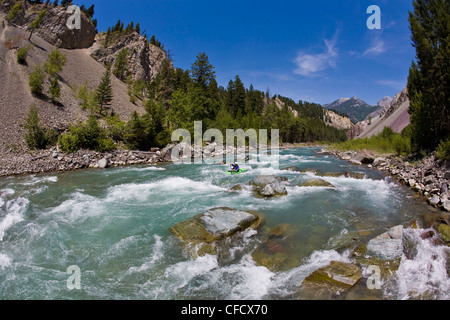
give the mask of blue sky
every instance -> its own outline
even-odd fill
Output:
[[[264,91],[269,87],[271,94],[280,94],[296,100],[303,100],[323,104],[331,102],[341,97],[357,96],[370,104],[374,104],[385,96],[393,96],[406,86],[409,67],[416,54],[411,44],[407,10],[412,10],[412,0],[314,0],[281,0],[277,1],[259,0],[222,1],[190,0],[136,0],[132,1],[112,0],[88,1],[80,0],[73,3],[88,5],[95,3],[95,17],[99,22],[98,29],[102,31],[113,25],[120,19],[126,24],[131,21],[140,22],[142,30],[150,36],[154,34],[172,54],[175,66],[188,70],[199,52],[206,52],[215,69],[219,85],[227,86],[228,81],[238,74],[247,88],[251,83],[255,88]],[[369,5],[378,5],[381,10],[381,29],[369,30],[366,23],[371,14],[366,13]]]

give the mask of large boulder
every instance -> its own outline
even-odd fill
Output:
[[[101,159],[100,159],[97,164],[98,164],[98,168],[104,169],[109,167],[110,164],[108,159],[106,157]]]
[[[161,150],[160,157],[163,161],[168,162],[172,161],[172,150],[175,148],[176,144],[177,143],[169,143],[166,147]],[[178,155],[179,157],[179,154]]]
[[[403,252],[403,226],[399,225],[392,228],[388,231],[370,240],[367,245],[367,254],[372,255],[380,259],[385,260],[394,260],[401,257]]]
[[[375,156],[369,152],[365,150],[363,150],[361,151],[351,157],[353,158],[349,159],[355,163],[368,164],[373,164],[374,160],[375,160]]]
[[[257,194],[263,197],[271,197],[278,196],[287,195],[287,191],[285,186],[281,182],[287,179],[280,177],[276,177],[273,175],[260,175],[251,180],[249,184],[254,187],[254,189]]]
[[[202,214],[197,215],[192,218],[174,225],[170,229],[174,235],[175,235],[185,243],[191,255],[195,257],[207,254],[217,254],[217,247],[221,241],[249,228],[257,230],[263,225],[264,221],[262,216],[254,212],[243,211],[229,208],[213,208]]]

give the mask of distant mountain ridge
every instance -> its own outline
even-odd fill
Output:
[[[351,98],[341,98],[331,103],[324,105],[324,108],[330,110],[335,110],[342,113],[349,115],[350,119],[355,123],[365,120],[370,114],[380,108],[379,106],[372,106],[355,96]]]

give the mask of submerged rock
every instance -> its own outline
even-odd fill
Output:
[[[230,191],[235,191],[233,192],[241,191],[243,190],[243,186],[241,184],[237,184],[233,186],[230,188]]]
[[[327,266],[315,271],[304,280],[301,287],[304,295],[318,299],[331,299],[347,291],[357,284],[361,280],[362,276],[360,268],[356,265],[351,263],[333,261]]]
[[[298,266],[301,260],[297,250],[299,243],[293,237],[297,230],[292,224],[281,224],[263,232],[262,236],[266,240],[254,250],[252,254],[253,259],[257,264],[265,267],[272,271],[287,270]]]
[[[264,219],[258,213],[244,211],[228,208],[213,208],[202,214],[197,215],[190,219],[172,226],[170,230],[187,245],[192,256],[202,256],[206,254],[216,254],[217,243],[221,240],[230,237],[235,234],[250,228],[256,230],[262,226]]]
[[[298,167],[294,166],[290,166],[290,167],[283,168],[282,170],[297,172],[300,172],[300,169]]]
[[[442,223],[438,226],[438,227],[437,231],[444,242],[449,243],[450,241],[450,226],[446,224]]]
[[[303,182],[298,186],[305,187],[320,187],[335,188],[335,186],[328,182],[324,180],[320,179],[312,179]]]

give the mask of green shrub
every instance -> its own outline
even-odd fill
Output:
[[[7,20],[10,21],[11,21],[15,19],[22,9],[22,5],[21,3],[17,3],[10,9],[7,16]]]
[[[29,84],[31,91],[32,94],[37,95],[42,95],[43,91],[44,83],[46,75],[44,71],[40,65],[36,65],[36,66],[34,70],[29,76]]]
[[[94,150],[100,152],[111,151],[117,149],[113,139],[107,136],[107,131],[100,126],[95,116],[91,115],[86,123],[81,123],[71,126],[67,132],[59,137],[58,143],[62,151],[68,153],[73,153],[81,149],[85,149]]]
[[[30,149],[45,149],[47,145],[47,136],[45,128],[41,126],[40,120],[38,114],[36,107],[32,105],[25,121],[24,129],[25,127],[25,140],[27,144]]]
[[[442,140],[438,146],[436,156],[440,159],[449,161],[450,159],[450,139],[445,139],[447,140]]]
[[[59,136],[58,141],[59,146],[62,151],[66,153],[74,153],[78,151],[80,143],[79,144],[78,136],[75,134],[69,132]]]
[[[394,135],[394,130],[393,132],[392,128],[385,126],[381,134],[381,137],[385,139],[391,140],[392,139]]]
[[[104,152],[113,151],[117,149],[117,147],[113,139],[111,138],[104,138],[106,139],[102,139],[99,141],[99,145],[97,151],[102,152]]]
[[[45,70],[49,75],[54,77],[58,75],[60,73],[67,62],[67,57],[63,54],[60,52],[58,48],[57,48],[51,52],[48,57],[48,59],[44,65]]]
[[[17,62],[20,64],[25,65],[27,61],[28,52],[29,48],[27,47],[23,47],[17,50]]]
[[[392,143],[395,150],[397,154],[402,155],[402,154],[407,155],[411,153],[411,143],[410,138],[406,137],[404,137],[401,135],[396,133],[392,138]]]

